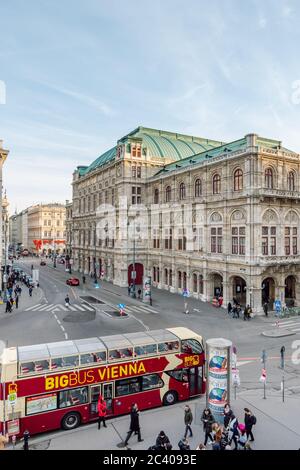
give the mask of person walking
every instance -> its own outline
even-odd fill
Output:
[[[131,288],[129,284],[128,286],[128,296],[130,296],[131,290]]]
[[[137,433],[138,437],[138,442],[142,442],[144,440],[141,438],[141,434],[139,422],[139,412],[138,407],[136,403],[133,403],[131,409],[130,418],[131,418],[130,422],[130,426],[126,439],[123,446],[127,446],[128,442],[130,438],[133,433]]]
[[[3,433],[0,433],[0,450],[5,450],[5,446],[9,441],[9,436],[7,432],[5,436],[4,437]]]
[[[18,309],[19,299],[19,297],[16,293],[15,300],[16,309]]]
[[[100,393],[98,400],[97,406],[98,414],[98,430],[100,430],[101,424],[102,421],[105,428],[107,427],[106,424],[105,420],[107,408],[106,403],[102,395]]]
[[[263,309],[266,317],[268,317],[268,303],[265,301],[263,305]]]
[[[224,417],[224,427],[227,428],[228,428],[229,424],[230,421],[232,416],[233,416],[233,412],[230,407],[228,403],[224,406],[224,413],[223,411]]]
[[[141,294],[142,292],[140,288],[138,290],[138,299],[141,299]]]
[[[244,408],[245,413],[244,420],[246,430],[247,438],[249,439],[250,436],[250,441],[254,441],[254,437],[252,432],[252,428],[256,423],[256,418],[248,408]]]
[[[228,302],[227,308],[227,312],[229,316],[230,315],[232,311],[232,306],[231,302]]]
[[[67,294],[65,298],[65,306],[68,307],[70,306],[70,300],[68,294]]]
[[[237,450],[245,450],[245,445],[247,441],[247,439],[246,428],[244,424],[240,423],[238,426],[239,438],[238,436],[237,446]]]
[[[32,297],[32,290],[33,290],[31,285],[29,288],[29,296]]]
[[[13,309],[14,301],[12,297],[12,295],[10,298],[11,310]]]
[[[85,275],[84,276],[83,274],[82,279],[83,284],[85,284],[86,280]]]
[[[239,430],[238,428],[239,424],[237,418],[233,415],[232,415],[230,420],[229,427],[229,445],[231,445],[233,440],[235,445],[235,449],[233,450],[237,450],[238,448]]]
[[[193,435],[191,427],[191,424],[193,420],[193,415],[191,410],[189,406],[187,405],[185,405],[184,410],[184,417],[185,429],[184,438],[188,437],[187,436],[188,430],[191,438]]]
[[[209,408],[205,408],[202,414],[201,420],[203,423],[203,430],[205,434],[204,446],[206,446],[208,439],[209,437],[212,444],[213,441],[213,438],[211,434],[212,430],[212,426],[215,421],[210,409]]]
[[[22,291],[22,289],[19,285],[18,290],[18,294],[20,298]]]
[[[10,313],[11,311],[11,304],[9,299],[7,299],[6,304],[5,314],[6,313]]]

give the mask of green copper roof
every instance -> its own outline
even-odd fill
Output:
[[[117,147],[115,146],[100,156],[93,162],[87,167],[81,167],[81,171],[80,169],[79,172],[80,176],[83,176],[92,171],[98,167],[102,166],[106,163],[114,159],[116,154],[116,149]]]
[[[228,153],[239,150],[246,147],[246,138],[242,138],[242,139],[226,144],[220,146],[209,150],[209,151],[202,152],[189,157],[178,162],[171,163],[167,165],[156,173],[154,176],[165,173],[165,174],[181,168],[186,168],[193,165],[205,160],[214,158],[225,152],[229,152]]]

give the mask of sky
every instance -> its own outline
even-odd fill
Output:
[[[10,152],[3,170],[3,188],[7,190],[11,214],[38,202],[64,202],[72,197],[72,174],[77,165],[88,165],[106,150],[114,146],[117,140],[140,125],[229,142],[253,132],[265,137],[281,140],[284,146],[300,153],[300,0],[133,0],[132,0],[12,0],[0,3],[1,32],[0,41],[0,139]]]

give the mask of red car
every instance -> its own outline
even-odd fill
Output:
[[[80,284],[80,282],[78,278],[69,278],[68,280],[67,278],[66,284],[73,286],[79,286]]]

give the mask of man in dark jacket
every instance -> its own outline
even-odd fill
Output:
[[[172,446],[168,437],[165,433],[164,431],[160,431],[160,432],[156,440],[156,450],[171,450],[172,448]]]
[[[213,438],[211,434],[212,430],[212,425],[215,421],[210,409],[209,408],[205,408],[202,414],[201,420],[203,423],[203,430],[205,433],[205,438],[204,445],[206,445],[208,440],[209,437],[212,443],[213,442]]]
[[[248,440],[250,435],[251,441],[254,441],[254,437],[252,432],[252,428],[255,423],[256,423],[256,419],[255,417],[248,408],[244,408],[245,414],[244,421],[246,429],[247,439],[248,437]]]
[[[192,412],[189,406],[187,405],[186,404],[184,410],[185,414],[184,415],[185,431],[184,437],[185,439],[189,430],[190,436],[191,438],[193,435],[191,427],[191,424],[193,420],[193,417]]]
[[[181,452],[182,451],[190,450],[190,446],[188,440],[185,438],[181,439],[178,443],[178,446]]]
[[[224,427],[227,428],[231,419],[233,415],[233,412],[230,407],[229,404],[226,404],[224,407]]]
[[[141,437],[140,427],[139,422],[139,412],[137,404],[135,403],[136,404],[132,404],[130,416],[131,417],[130,426],[126,439],[123,446],[127,446],[127,444],[133,432],[138,434],[138,442],[142,442],[143,440]]]

